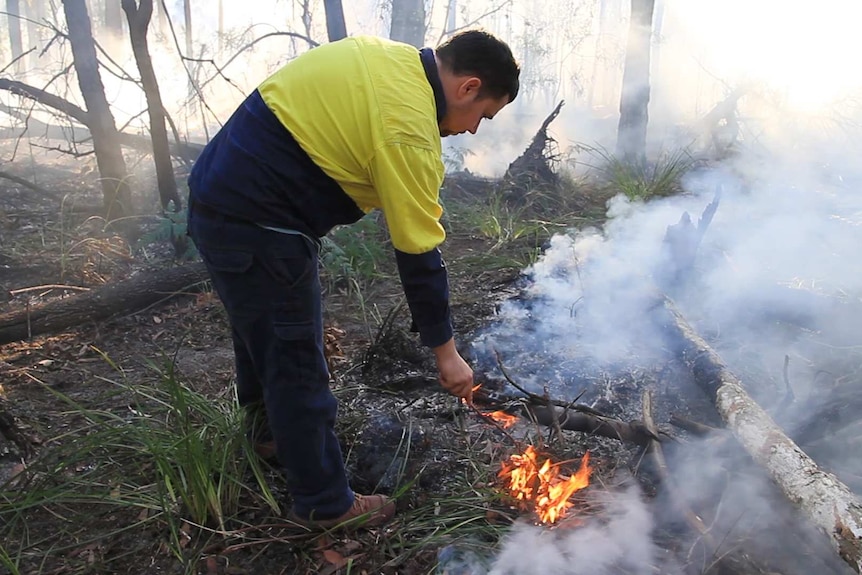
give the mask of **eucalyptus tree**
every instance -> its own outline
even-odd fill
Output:
[[[94,148],[103,194],[104,215],[109,221],[121,218],[132,213],[131,194],[125,160],[122,152],[121,141],[110,106],[106,97],[103,83],[100,76],[90,19],[85,0],[63,0],[63,6],[77,79],[87,110],[88,126],[92,135]]]
[[[426,19],[425,0],[392,0],[390,30],[389,37],[393,40],[407,43],[417,47],[422,47],[425,43]]]
[[[179,211],[182,205],[178,192],[171,158],[167,133],[165,113],[157,79],[149,51],[147,35],[153,11],[153,0],[122,0],[121,4],[128,20],[131,43],[136,62],[141,75],[141,81],[146,98],[155,167],[160,199],[163,208],[167,210],[172,203],[174,211]]]
[[[6,16],[7,22],[9,43],[12,60],[17,60],[23,53],[21,22],[20,4],[19,0],[6,0]]]
[[[646,136],[648,121],[648,109],[650,97],[650,58],[653,14],[656,0],[631,0],[631,11],[620,104],[620,116],[617,137],[616,155],[624,162],[631,165],[644,165],[646,160]]]
[[[328,37],[330,42],[336,41],[345,38],[347,34],[343,8],[341,0],[324,0],[324,4]]]

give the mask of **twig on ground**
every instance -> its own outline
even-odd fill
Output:
[[[705,524],[691,509],[676,490],[669,472],[660,441],[653,438],[646,447],[647,452],[652,458],[663,485],[669,491],[671,499],[692,528],[699,533],[711,552],[717,548]],[[658,431],[652,416],[651,394],[648,390],[644,392],[642,403],[643,421],[645,426],[654,436],[658,437]]]

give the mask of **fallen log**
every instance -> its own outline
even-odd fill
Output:
[[[68,298],[51,301],[42,305],[0,314],[0,344],[26,339],[39,334],[54,332],[94,321],[104,320],[123,313],[134,313],[193,288],[209,278],[202,261],[181,266],[139,271],[128,279],[103,286]]]
[[[727,369],[720,357],[688,324],[670,300],[663,298],[663,305],[667,319],[665,327],[678,354],[691,371],[694,379],[714,402],[726,425],[753,459],[765,468],[782,491],[828,538],[840,557],[858,573],[862,573],[862,501],[843,483],[833,475],[824,471],[785,434],[766,412],[748,395],[739,379]]]

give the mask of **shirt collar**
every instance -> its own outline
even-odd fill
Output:
[[[433,48],[422,48],[419,52],[420,57],[427,79],[433,90],[436,105],[437,117],[437,123],[440,124],[445,116],[446,112],[446,102],[442,84],[440,79]]]

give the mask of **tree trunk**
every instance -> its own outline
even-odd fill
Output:
[[[748,395],[740,381],[726,368],[721,359],[687,323],[669,300],[664,300],[664,308],[669,318],[665,326],[670,334],[679,355],[689,367],[698,385],[710,396],[728,427],[752,458],[767,470],[775,482],[789,499],[828,537],[839,556],[858,573],[862,573],[862,501],[844,484],[833,475],[825,472],[786,435],[763,409]]]
[[[346,25],[343,11],[342,0],[324,0],[327,30],[329,42],[333,42],[345,38],[347,35]]]
[[[424,0],[392,0],[392,14],[390,28],[390,39],[410,44],[417,47],[424,47],[425,37],[425,9]]]
[[[618,157],[627,164],[644,165],[646,158],[646,136],[648,120],[648,107],[650,96],[650,57],[652,22],[655,0],[631,0],[631,12],[620,105],[620,116],[616,152]]]
[[[78,82],[87,108],[88,125],[92,133],[94,149],[101,178],[105,216],[108,221],[123,217],[132,213],[131,191],[127,181],[127,173],[119,136],[104,90],[103,84],[99,74],[94,41],[85,0],[63,0],[63,4]]]
[[[185,37],[186,49],[186,57],[193,57],[193,39],[192,16],[191,0],[183,0],[184,12]]]
[[[224,49],[224,4],[223,0],[218,0],[218,51],[220,55]]]
[[[157,33],[163,36],[166,36],[168,31],[168,24],[166,10],[162,0],[158,0],[156,3],[157,21]]]
[[[12,60],[19,58],[23,53],[23,48],[21,28],[20,7],[19,0],[6,0],[6,18],[8,26],[9,38]]]
[[[44,11],[44,7],[41,0],[29,0],[24,2],[24,9],[27,20],[26,25],[28,45],[34,47],[41,45],[41,33],[43,29],[40,24],[45,19]],[[39,64],[39,52],[34,50],[28,57],[28,64],[30,68],[36,68]]]
[[[444,34],[450,34],[456,29],[457,25],[457,0],[449,0],[447,5],[446,20],[445,30]]]
[[[104,13],[106,30],[116,39],[122,39],[123,33],[123,27],[121,7],[116,0],[106,0]]]
[[[171,159],[163,105],[157,80],[148,48],[147,33],[153,10],[152,0],[140,0],[139,6],[135,0],[122,0],[122,7],[127,16],[133,53],[141,75],[141,79],[147,100],[154,160],[162,209],[168,209],[173,201],[173,211],[178,212],[183,208],[178,192]]]
[[[209,278],[202,261],[186,265],[162,269],[140,271],[127,280],[109,284],[75,296],[50,302],[34,308],[0,314],[0,344],[17,341],[41,334],[54,332],[123,314],[133,313],[186,291]]]

